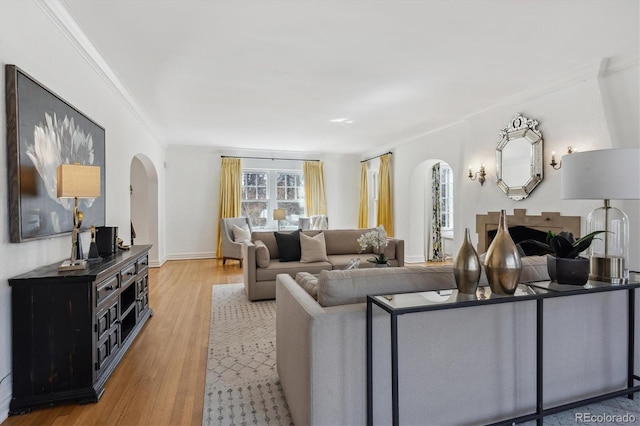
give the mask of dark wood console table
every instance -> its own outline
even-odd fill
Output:
[[[9,414],[26,413],[39,406],[50,405],[66,401],[97,402],[104,391],[105,383],[147,320],[153,313],[149,306],[148,253],[151,245],[139,245],[91,263],[83,270],[58,272],[58,263],[39,268],[8,280],[12,290],[12,347],[13,391]]]
[[[640,391],[640,385],[635,385],[635,381],[640,381],[640,377],[634,371],[635,290],[640,287],[640,282],[635,281],[630,283],[618,284],[590,281],[584,286],[561,285],[548,281],[532,282],[519,285],[515,295],[511,296],[493,296],[489,287],[479,287],[476,295],[463,295],[459,297],[456,289],[445,291],[452,296],[438,302],[419,295],[429,293],[437,293],[441,295],[443,291],[435,292],[422,292],[398,294],[374,295],[367,296],[367,341],[367,425],[373,425],[373,327],[372,323],[373,307],[378,307],[390,315],[391,357],[391,378],[392,422],[394,426],[399,425],[398,340],[398,316],[418,312],[432,311],[535,300],[536,307],[536,412],[500,421],[494,425],[509,425],[534,420],[541,426],[544,416],[624,395],[633,398],[633,393]],[[544,300],[549,298],[605,292],[610,291],[627,291],[627,317],[628,325],[627,348],[627,388],[590,398],[552,407],[545,407],[543,403],[543,370],[544,366],[543,353],[543,324]]]

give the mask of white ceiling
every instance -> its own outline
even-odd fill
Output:
[[[292,150],[305,152],[370,153],[455,122],[472,113],[494,106],[524,91],[528,91],[589,65],[596,69],[601,59],[637,52],[640,38],[639,0],[569,1],[565,0],[335,1],[255,1],[157,0],[99,1],[63,0],[63,5],[117,76],[163,143],[246,149]],[[340,117],[354,121],[350,124],[329,122]]]

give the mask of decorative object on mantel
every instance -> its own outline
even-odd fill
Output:
[[[69,199],[58,199],[56,168],[63,163],[76,163],[100,167],[100,193],[105,194],[105,129],[14,65],[6,64],[5,68],[7,117],[7,158],[10,241],[17,243],[69,233],[74,227],[71,213],[75,203]],[[105,225],[105,198],[88,198],[80,201],[84,217],[83,224]],[[88,230],[88,226],[84,225],[79,231]]]
[[[475,295],[481,274],[481,269],[480,260],[476,251],[473,246],[470,236],[469,228],[465,228],[465,235],[463,243],[457,255],[453,264],[453,268],[454,276],[457,288],[460,293],[471,294]]]
[[[527,244],[532,244],[544,250],[547,254],[547,268],[551,280],[560,284],[583,285],[588,281],[589,275],[589,259],[578,255],[587,249],[597,235],[606,231],[596,231],[576,240],[572,233],[568,232],[562,232],[556,235],[550,230],[547,235],[547,243],[529,239],[519,242],[518,247]]]
[[[506,220],[506,210],[501,210],[497,234],[488,249],[485,258],[485,269],[488,282],[493,293],[501,295],[513,295],[517,287],[522,269],[521,259],[518,250],[509,233]]]
[[[500,131],[500,138],[496,150],[496,171],[497,185],[510,199],[521,200],[527,197],[543,179],[543,141],[541,132],[535,127],[539,124],[537,120],[528,118],[518,112],[507,126]]]
[[[610,200],[640,200],[640,148],[622,148],[581,152],[563,156],[562,160],[561,199],[597,199],[604,200],[604,206],[593,210],[587,217],[586,232],[590,233],[599,230],[607,231],[603,238],[594,241],[587,253],[590,259],[590,279],[615,283],[628,281],[629,238],[629,220],[625,213],[610,205]]]
[[[95,198],[100,197],[100,167],[75,164],[60,164],[57,169],[57,194],[58,198],[74,198],[72,239],[70,259],[62,263],[59,268],[59,271],[75,270],[85,268],[87,264],[86,260],[82,259],[83,255],[79,236],[79,232],[83,219],[83,212],[78,209],[78,198]]]
[[[374,256],[366,260],[369,262],[374,263],[376,267],[384,267],[388,266],[388,259],[384,252],[384,248],[388,245],[387,234],[383,226],[384,225],[379,225],[376,229],[363,234],[356,240],[359,246],[359,253],[363,252],[369,248],[373,248]]]

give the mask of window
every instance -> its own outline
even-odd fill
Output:
[[[440,185],[441,195],[440,199],[441,205],[441,219],[443,236],[448,236],[453,237],[453,180],[451,168],[445,163],[440,163]],[[449,234],[451,235],[446,235],[445,232]]]
[[[304,180],[302,171],[255,170],[242,170],[242,215],[249,218],[253,228],[274,228],[278,225],[273,222],[273,210],[277,208],[284,208],[286,212],[286,220],[281,221],[281,229],[298,229],[298,218],[305,215]]]

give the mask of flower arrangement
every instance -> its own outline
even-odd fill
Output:
[[[362,253],[370,247],[374,250],[374,256],[366,260],[369,262],[379,264],[388,264],[388,259],[385,255],[383,249],[388,245],[387,234],[383,226],[379,225],[376,229],[362,234],[357,240],[359,247],[359,253]]]

